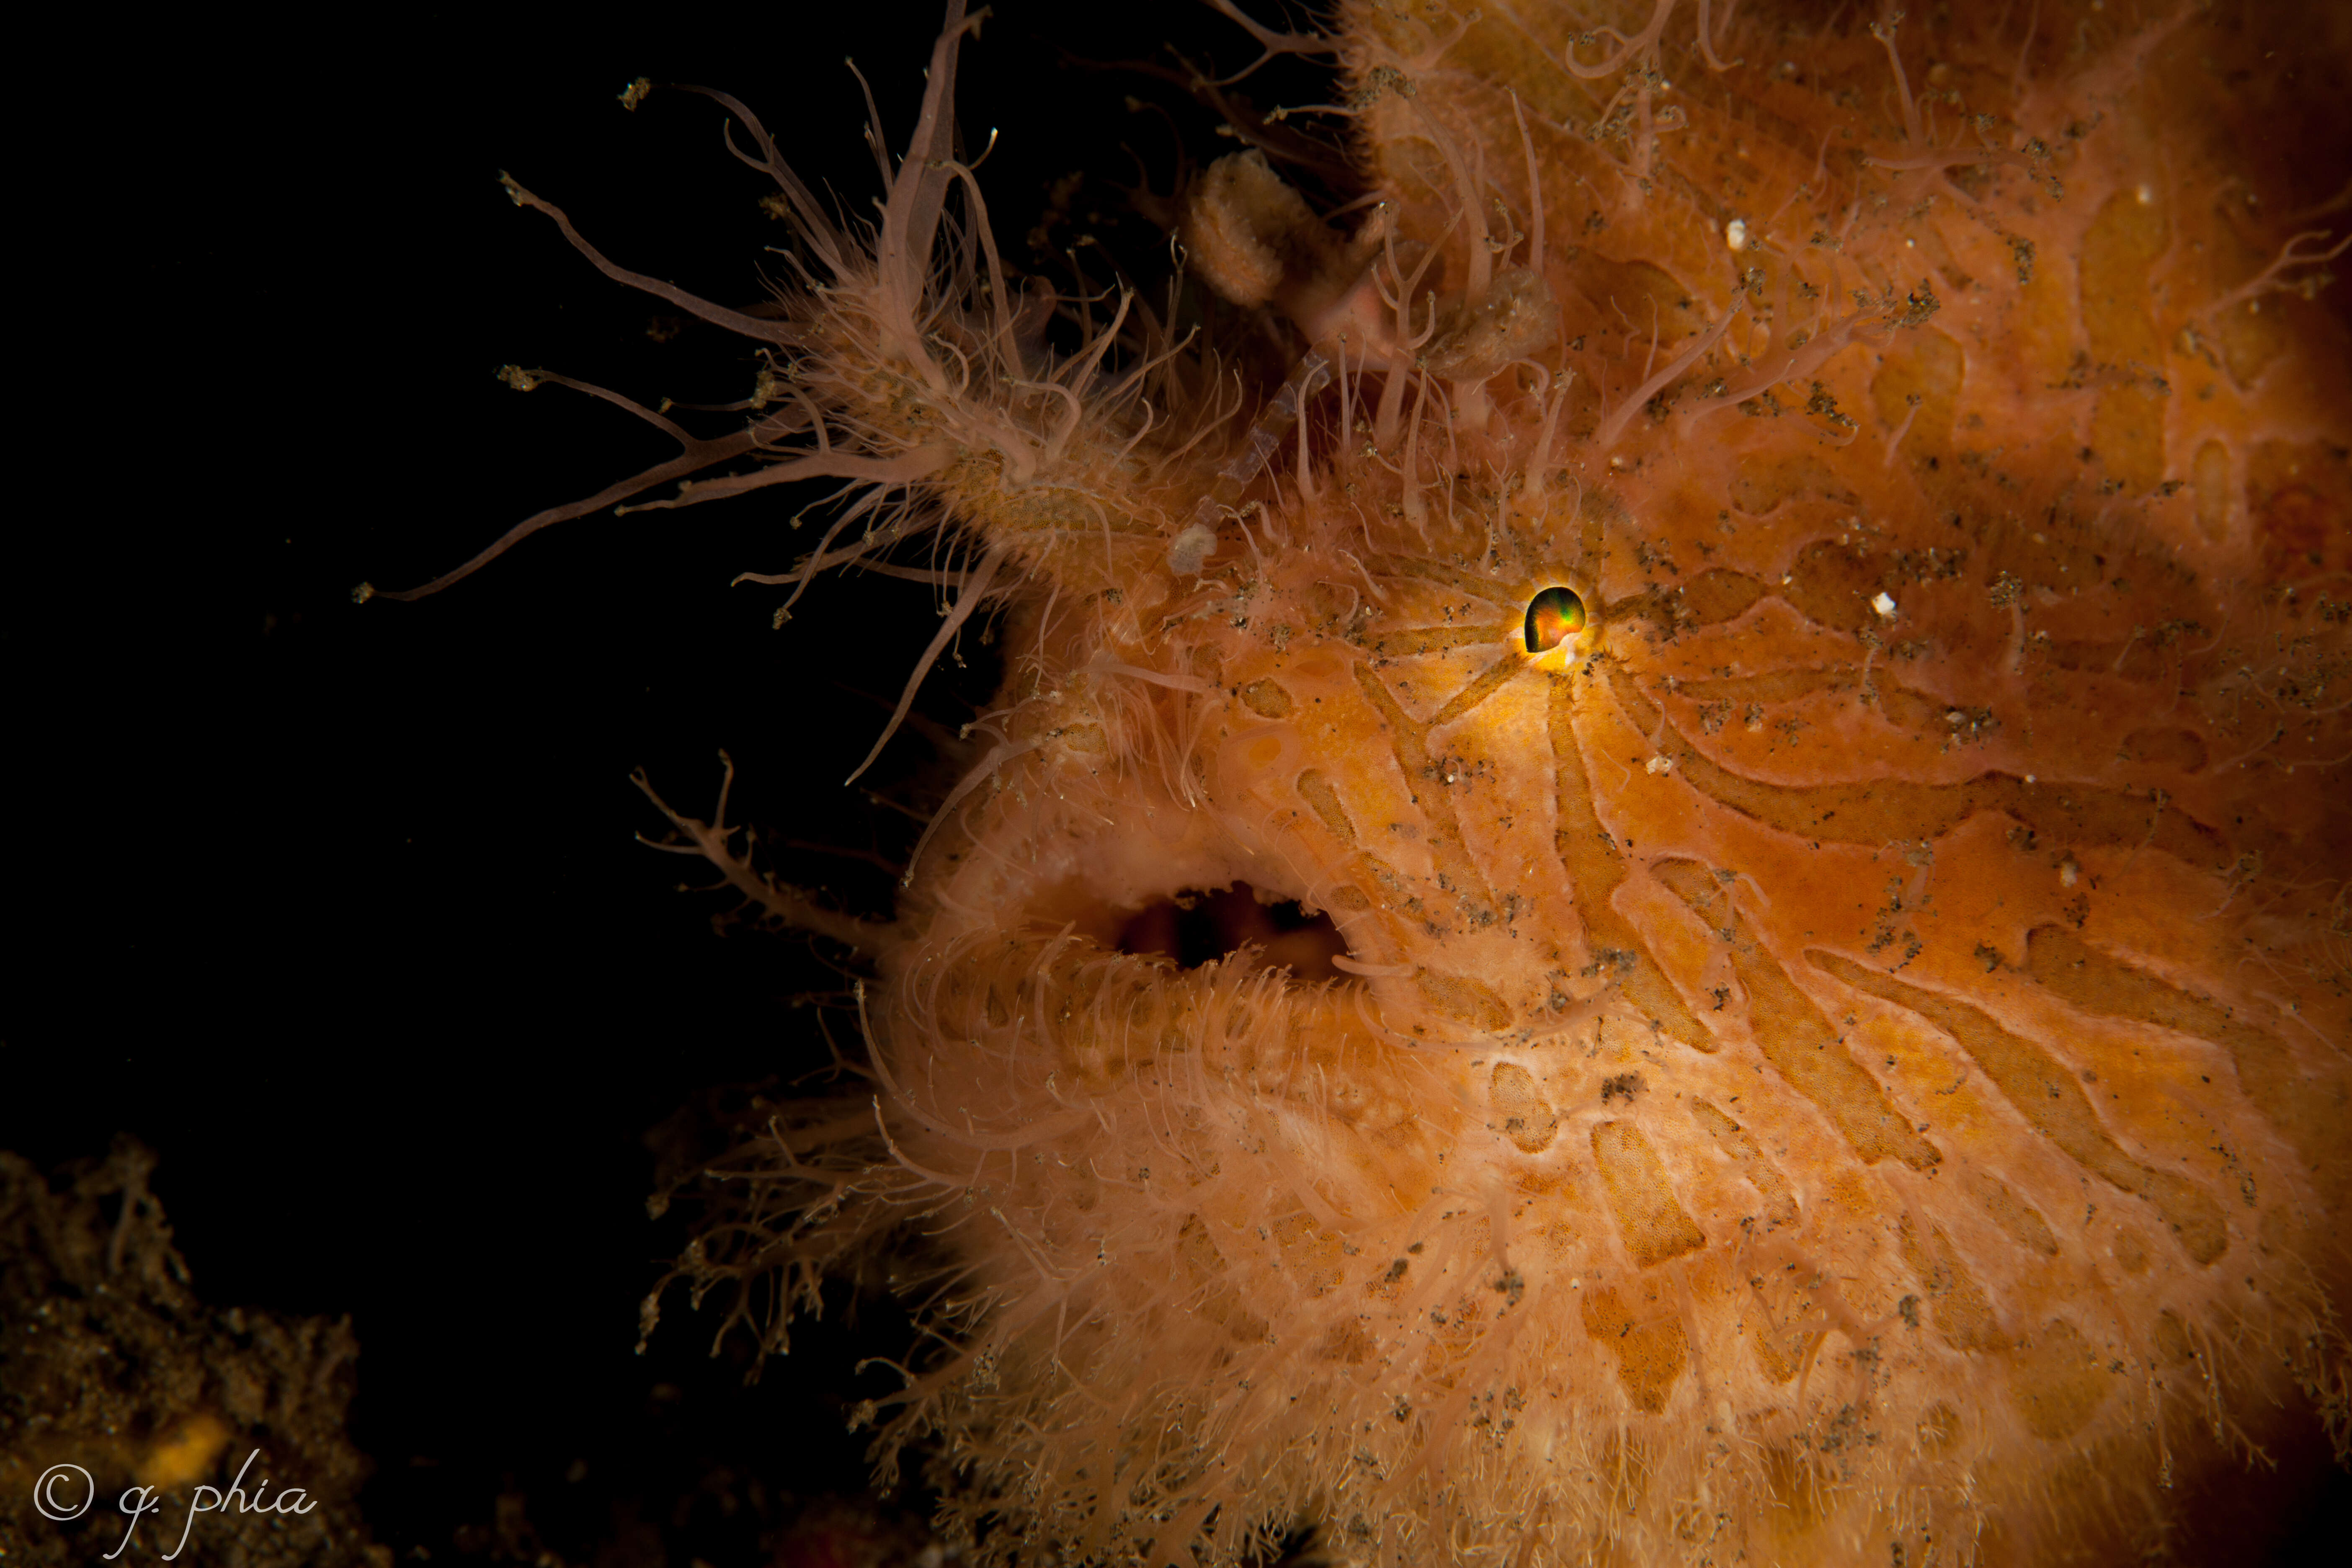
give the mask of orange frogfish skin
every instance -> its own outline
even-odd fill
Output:
[[[1239,1563],[1303,1527],[1345,1563],[2057,1563],[2233,1549],[2205,1520],[2252,1469],[2345,1452],[2352,950],[2352,331],[2327,268],[2352,232],[2352,12],[2332,5],[2100,4],[1676,6],[1345,2],[1312,37],[1246,23],[1265,48],[1336,53],[1338,121],[1374,201],[1327,219],[1257,151],[1200,172],[1174,226],[1189,278],[1287,369],[1183,333],[1139,294],[1068,310],[1080,346],[1049,346],[1053,291],[1004,275],[951,123],[961,5],[934,53],[923,117],[870,224],[849,226],[798,181],[733,100],[802,237],[777,315],[695,308],[767,345],[751,422],[644,479],[722,468],[665,506],[816,476],[865,487],[793,581],[922,541],[953,600],[928,660],[977,612],[997,617],[1008,682],[909,867],[896,923],[862,926],[743,868],[720,828],[677,820],[781,917],[863,949],[872,1095],[796,1108],[744,1155],[801,1196],[714,1234],[681,1268],[699,1285],[783,1269],[795,1298],[883,1258],[929,1330],[879,1423],[878,1459],[929,1455],[948,1524],[981,1562]]]

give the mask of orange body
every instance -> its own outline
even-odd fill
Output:
[[[1351,3],[1336,20],[1356,153],[1383,205],[1327,226],[1264,163],[1228,162],[1195,184],[1183,229],[1195,273],[1334,374],[1254,383],[1142,319],[1134,300],[1077,361],[1038,359],[992,265],[919,278],[961,166],[920,130],[869,252],[835,229],[829,291],[792,296],[788,469],[873,479],[949,518],[971,550],[955,625],[982,601],[1003,610],[1010,687],[913,868],[898,925],[866,932],[875,1103],[811,1108],[780,1136],[810,1200],[763,1245],[695,1259],[703,1278],[787,1265],[803,1283],[885,1251],[949,1347],[919,1363],[884,1446],[933,1440],[950,1510],[993,1561],[1047,1545],[1149,1563],[1233,1560],[1305,1520],[1336,1557],[1371,1563],[2105,1561],[2166,1536],[2256,1450],[2323,1455],[2344,1443],[2347,1065],[2352,339],[2324,260],[2347,231],[2344,21],[2326,7],[1967,6],[1897,23],[1799,7],[1646,8],[1594,35],[1554,5],[1489,0],[1481,12]],[[1319,921],[1186,968],[1171,924],[1204,892],[1244,885]],[[1583,609],[1537,637],[1530,605],[1559,587]],[[925,127],[945,115],[954,34],[935,59]],[[778,912],[839,933],[806,900],[775,891]]]

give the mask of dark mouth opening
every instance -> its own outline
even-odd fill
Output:
[[[1225,889],[1185,891],[1145,908],[1126,921],[1117,945],[1123,953],[1160,956],[1187,970],[1225,958],[1246,946],[1259,948],[1258,965],[1287,968],[1297,981],[1308,983],[1346,977],[1332,960],[1349,952],[1348,945],[1327,913],[1307,914],[1295,900],[1267,900],[1246,881]]]

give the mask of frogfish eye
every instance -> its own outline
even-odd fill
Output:
[[[1527,609],[1524,632],[1526,651],[1533,655],[1552,650],[1588,624],[1584,605],[1577,593],[1564,586],[1552,586],[1533,596]]]

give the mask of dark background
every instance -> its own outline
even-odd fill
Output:
[[[768,832],[775,870],[876,914],[936,792],[926,744],[905,734],[858,790],[843,790],[937,622],[929,589],[876,578],[820,582],[780,632],[777,589],[728,586],[739,570],[784,570],[814,541],[782,525],[811,492],[562,525],[434,600],[354,605],[353,584],[411,585],[460,563],[518,520],[667,457],[668,443],[620,412],[557,387],[520,395],[493,376],[505,363],[561,371],[651,402],[740,399],[757,368],[748,344],[607,280],[497,183],[507,169],[622,263],[738,307],[761,298],[761,249],[785,235],[755,204],[772,186],[726,153],[719,106],[674,92],[625,113],[616,95],[635,76],[717,86],[746,100],[801,174],[862,214],[879,190],[853,56],[902,147],[944,7],[935,3],[787,4],[751,7],[434,9],[354,25],[216,18],[82,26],[17,108],[18,342],[42,341],[37,416],[19,428],[0,643],[9,671],[8,956],[0,1025],[0,1144],[48,1167],[131,1132],[161,1153],[155,1184],[207,1301],[352,1318],[362,1352],[351,1430],[379,1467],[366,1502],[380,1540],[446,1557],[458,1527],[489,1525],[501,1490],[520,1492],[546,1543],[574,1563],[632,1531],[631,1508],[727,1568],[806,1498],[865,1487],[864,1438],[844,1434],[846,1403],[894,1384],[850,1363],[908,1343],[887,1304],[836,1302],[751,1392],[679,1305],[646,1358],[635,1357],[638,1301],[684,1234],[647,1219],[647,1130],[711,1087],[803,1074],[828,1059],[810,999],[838,996],[843,974],[804,940],[711,929],[731,900],[676,892],[698,864],[637,846],[664,825],[628,781],[640,766],[677,806],[707,816],[726,748],[740,764],[732,815]],[[960,120],[978,153],[1007,261],[1071,281],[1048,253],[1091,231],[1147,270],[1166,247],[1118,189],[1234,149],[1178,83],[1071,60],[1245,63],[1256,50],[1203,4],[1088,6],[1004,0],[963,52]],[[969,718],[995,679],[968,635],[972,668],[932,679],[922,709],[949,725]],[[734,1522],[670,1530],[674,1500],[697,1491]],[[767,1478],[768,1501],[740,1507],[744,1474]]]
[[[845,1405],[891,1383],[852,1363],[906,1342],[887,1304],[838,1302],[748,1392],[740,1357],[712,1362],[684,1311],[636,1358],[636,1303],[682,1236],[646,1218],[647,1130],[714,1087],[802,1075],[827,1060],[816,1021],[843,976],[808,942],[711,927],[729,900],[673,890],[694,864],[636,845],[663,826],[627,779],[640,766],[680,809],[707,816],[725,747],[740,764],[732,815],[766,829],[778,871],[877,914],[935,784],[919,739],[901,738],[860,790],[843,790],[935,622],[929,590],[875,579],[820,584],[776,631],[777,590],[727,585],[736,571],[784,569],[812,540],[782,526],[807,494],[562,525],[435,600],[354,605],[353,584],[410,585],[458,563],[520,518],[667,456],[667,443],[618,412],[554,387],[520,396],[493,378],[505,363],[561,371],[652,401],[731,401],[749,391],[749,347],[607,281],[496,183],[505,168],[623,263],[732,305],[759,299],[764,182],[724,153],[718,106],[674,93],[625,114],[615,95],[637,75],[725,88],[758,111],[798,170],[861,211],[878,187],[847,54],[866,72],[894,146],[911,126],[940,6],[881,0],[583,21],[583,12],[440,9],[356,26],[184,20],[87,36],[51,57],[17,120],[18,342],[45,344],[16,451],[0,637],[8,680],[8,963],[0,1026],[0,1144],[48,1166],[132,1132],[162,1154],[156,1185],[207,1300],[352,1318],[362,1350],[352,1435],[379,1465],[366,1504],[379,1540],[443,1558],[512,1548],[488,1530],[502,1492],[521,1497],[544,1542],[575,1563],[617,1542],[747,1564],[807,1500],[861,1491],[864,1440],[843,1434]],[[1256,51],[1203,4],[1002,4],[962,58],[960,120],[973,144],[1002,132],[982,178],[1007,259],[1071,281],[1046,252],[1091,232],[1144,281],[1164,242],[1119,192],[1234,148],[1179,80],[1073,63],[1197,59],[1231,71]],[[986,699],[993,675],[967,637],[973,667],[933,678],[922,710],[952,726]],[[1264,103],[1320,97],[1315,71],[1294,66],[1249,84]]]

